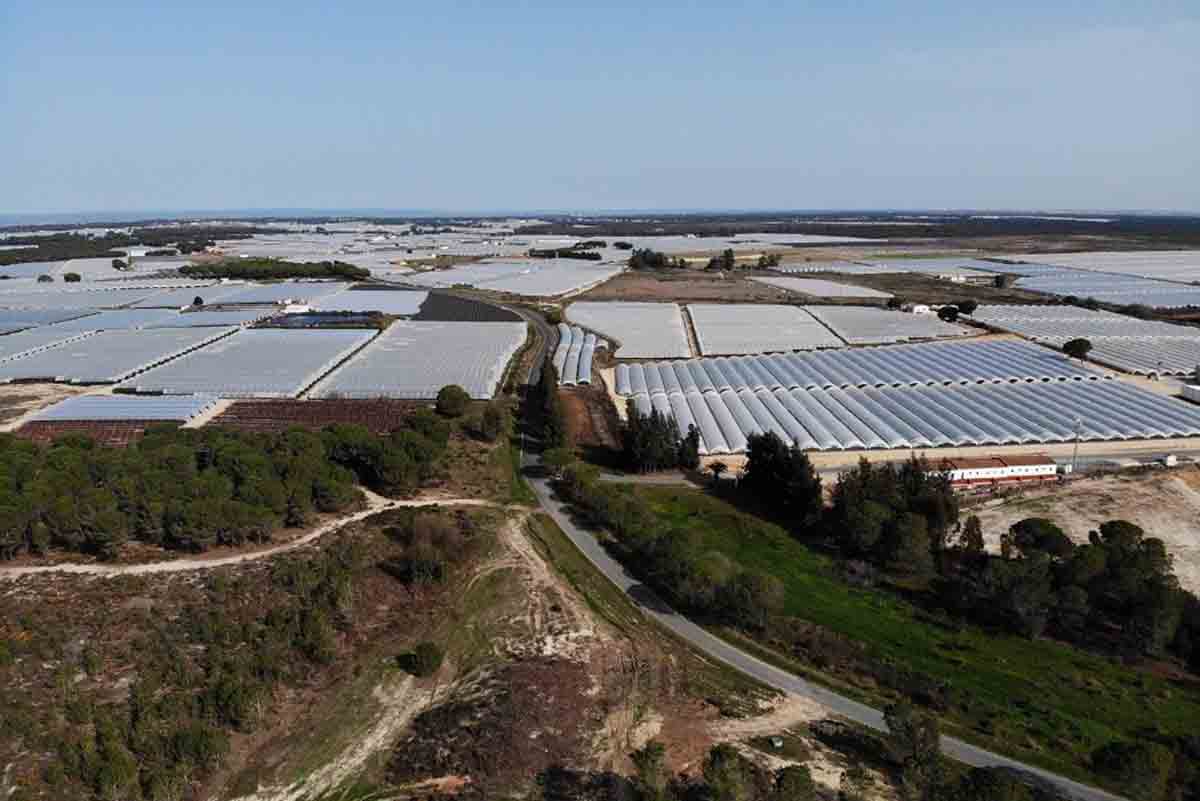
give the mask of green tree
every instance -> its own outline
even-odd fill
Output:
[[[734,748],[726,743],[712,747],[703,763],[702,773],[713,801],[749,801],[752,787],[744,761]]]
[[[469,394],[461,387],[457,385],[447,385],[439,390],[436,400],[436,410],[444,416],[454,418],[460,417],[466,412],[471,400]]]
[[[960,536],[960,548],[969,555],[978,556],[984,554],[985,548],[981,522],[978,516],[970,515],[965,521]]]
[[[67,283],[76,283],[81,281],[81,277],[79,273],[73,272],[68,272],[63,275],[63,280]]]
[[[942,321],[952,323],[956,321],[960,311],[954,306],[943,306],[938,310],[937,315]]]
[[[890,757],[901,768],[901,793],[907,799],[923,799],[939,785],[942,777],[942,766],[940,752],[940,736],[937,718],[933,715],[917,708],[905,699],[888,706],[885,710],[885,721],[888,731],[885,741]]]
[[[838,801],[867,801],[874,784],[864,765],[859,761],[850,764],[840,778],[838,796]]]
[[[960,314],[971,316],[978,308],[978,303],[973,300],[964,300],[956,304]]]
[[[1145,741],[1128,742],[1114,741],[1098,749],[1092,756],[1092,765],[1096,771],[1119,785],[1130,797],[1139,801],[1156,801],[1166,798],[1170,780],[1174,766],[1174,755],[1165,746]]]
[[[772,801],[815,801],[818,797],[815,783],[808,768],[801,765],[791,765],[778,770],[775,774],[775,781],[771,797]]]
[[[722,475],[729,470],[728,466],[725,462],[718,460],[709,463],[707,466],[708,471],[712,474],[714,484],[718,484]]]
[[[1062,345],[1062,349],[1065,354],[1072,358],[1076,358],[1082,361],[1092,349],[1092,343],[1088,340],[1084,338],[1076,338],[1067,341]]]
[[[662,801],[666,798],[669,775],[666,765],[666,755],[665,746],[657,740],[651,740],[641,748],[631,753],[630,757],[635,769],[635,786],[642,801]]]

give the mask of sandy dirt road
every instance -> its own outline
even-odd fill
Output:
[[[201,557],[128,565],[83,564],[71,563],[48,565],[12,567],[0,567],[0,581],[20,578],[24,576],[48,573],[65,573],[104,577],[133,576],[203,570],[261,560],[301,548],[327,534],[390,508],[448,506],[503,507],[495,502],[473,498],[419,498],[407,500],[390,500],[364,489],[367,505],[365,509],[328,522],[289,542],[259,550],[222,557]]]

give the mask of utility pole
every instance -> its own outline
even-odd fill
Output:
[[[1080,417],[1076,417],[1074,423],[1075,433],[1075,437],[1072,460],[1072,467],[1071,472],[1073,476],[1077,467],[1078,451],[1082,428],[1082,421]]]

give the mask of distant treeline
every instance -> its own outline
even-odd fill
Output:
[[[339,261],[307,262],[295,262],[266,258],[227,259],[217,262],[189,265],[180,268],[180,273],[188,277],[263,280],[295,278],[342,278],[356,280],[370,278],[369,270]]]
[[[1168,243],[1178,245],[1200,245],[1200,216],[1096,215],[1109,222],[1023,217],[980,218],[972,215],[953,215],[917,220],[910,215],[832,212],[825,214],[803,214],[658,215],[642,220],[618,220],[566,218],[517,228],[518,235],[609,236],[643,236],[690,235],[718,237],[752,233],[801,234],[889,239],[1003,236],[1078,235],[1129,237],[1131,246],[1151,248]],[[909,223],[898,229],[893,223],[898,220]],[[846,217],[854,217],[854,222],[845,223]]]
[[[35,236],[13,237],[3,240],[5,245],[27,245],[29,249],[0,251],[0,266],[43,261],[56,261],[80,258],[116,257],[125,255],[117,251],[141,245],[159,253],[169,247],[177,249],[183,254],[199,251],[214,244],[216,239],[246,239],[257,233],[265,233],[271,230],[236,226],[205,226],[181,225],[173,226],[133,229],[131,235],[113,231],[102,235],[88,235],[72,232]],[[38,230],[37,226],[22,230]]]

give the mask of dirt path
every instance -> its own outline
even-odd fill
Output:
[[[372,757],[392,747],[403,730],[419,714],[432,706],[446,690],[441,683],[430,688],[416,688],[412,676],[391,676],[375,688],[372,694],[379,707],[373,718],[353,744],[303,779],[290,785],[258,787],[254,793],[239,797],[236,801],[300,801],[321,796],[345,785],[358,774]]]
[[[45,573],[68,573],[104,577],[158,574],[210,569],[265,559],[303,547],[326,534],[390,508],[444,505],[506,508],[503,504],[476,498],[429,497],[404,500],[392,500],[363,489],[367,504],[365,509],[331,521],[289,542],[260,550],[223,557],[201,557],[128,565],[81,564],[77,563],[14,567],[0,567],[0,579],[18,579],[24,576]]]

